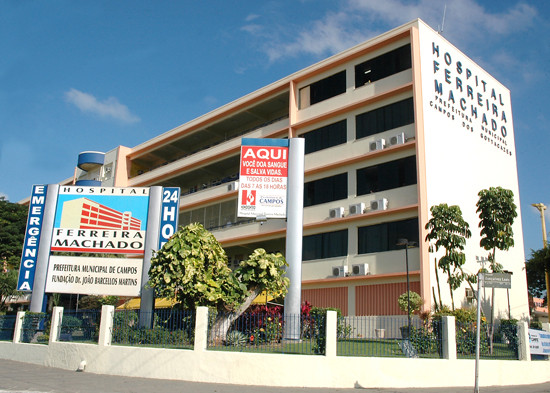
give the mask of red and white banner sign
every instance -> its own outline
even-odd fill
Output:
[[[242,140],[241,153],[240,176],[238,203],[239,207],[238,212],[238,217],[286,218],[287,183],[288,165],[288,139],[255,139],[245,138]]]

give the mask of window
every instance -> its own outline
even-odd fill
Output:
[[[410,185],[417,184],[416,163],[416,156],[410,156],[404,158],[384,163],[377,165],[359,169],[356,171],[357,183],[357,195],[364,195],[369,193],[382,191]]]
[[[311,153],[334,146],[346,143],[347,141],[347,122],[345,118],[344,120],[313,130],[301,135],[305,140],[305,154]]]
[[[356,116],[356,139],[358,139],[373,135],[384,131],[414,123],[414,112],[413,99],[409,98],[402,101],[396,102],[391,104]]]
[[[320,204],[341,199],[346,199],[348,195],[347,190],[347,173],[343,173],[338,175],[333,176],[305,183],[304,186],[304,207]]]
[[[310,85],[310,104],[312,105],[330,98],[340,94],[345,93],[346,89],[346,74],[345,70],[321,80]]]
[[[418,224],[418,218],[399,221],[391,222],[358,228],[358,254],[364,254],[394,250],[403,248],[403,246],[397,246],[398,239],[406,238],[411,242],[418,242],[419,237]]]
[[[406,45],[377,57],[364,62],[355,66],[355,88],[359,87],[371,82],[374,82],[407,69],[411,68],[411,50],[410,43]]]
[[[308,260],[321,259],[345,256],[348,252],[348,229],[338,231],[306,236],[303,239],[303,251],[302,260]]]

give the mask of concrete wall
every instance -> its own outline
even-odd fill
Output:
[[[332,323],[327,332],[327,356],[287,355],[231,352],[206,350],[206,313],[205,309],[197,315],[195,350],[166,349],[57,342],[53,340],[49,345],[0,342],[0,358],[8,359],[76,371],[82,361],[86,361],[86,372],[114,375],[193,381],[198,382],[296,387],[365,388],[474,386],[474,360],[467,360],[349,357],[336,356],[335,345],[330,345],[330,339],[336,337],[335,316],[327,318]],[[480,365],[480,386],[533,384],[550,381],[550,368],[547,361],[481,360]],[[102,329],[109,325],[102,324]]]

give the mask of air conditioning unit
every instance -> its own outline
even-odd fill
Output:
[[[370,202],[370,207],[371,211],[373,211],[386,210],[388,207],[388,200],[385,198],[381,198],[383,199],[374,200]]]
[[[329,217],[332,218],[340,218],[344,216],[344,208],[342,207],[337,207],[339,208],[334,208],[329,210]]]
[[[360,276],[364,275],[368,275],[370,273],[369,270],[369,265],[366,263],[362,263],[364,264],[356,264],[352,265],[352,275]]]
[[[390,138],[390,145],[394,146],[392,145],[402,144],[406,142],[406,138],[404,133],[402,132]]]
[[[344,266],[336,266],[332,268],[332,275],[335,276],[340,277],[344,277],[348,275],[348,266],[346,265]]]
[[[361,214],[364,212],[365,208],[365,204],[363,203],[356,203],[358,204],[353,204],[349,206],[349,215],[354,215]]]
[[[236,182],[230,182],[227,186],[227,191],[229,192],[237,190],[239,186],[239,183],[235,181]]]
[[[379,139],[375,141],[370,143],[370,151],[372,151],[384,149],[385,145],[386,144],[385,139]]]

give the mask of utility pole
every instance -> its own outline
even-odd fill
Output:
[[[548,208],[542,203],[536,203],[531,205],[539,210],[541,217],[542,232],[543,240],[543,248],[547,248],[547,235],[546,231],[544,211]],[[548,300],[550,300],[550,281],[549,272],[545,270],[545,276],[547,295],[547,313],[550,321],[550,305]]]

